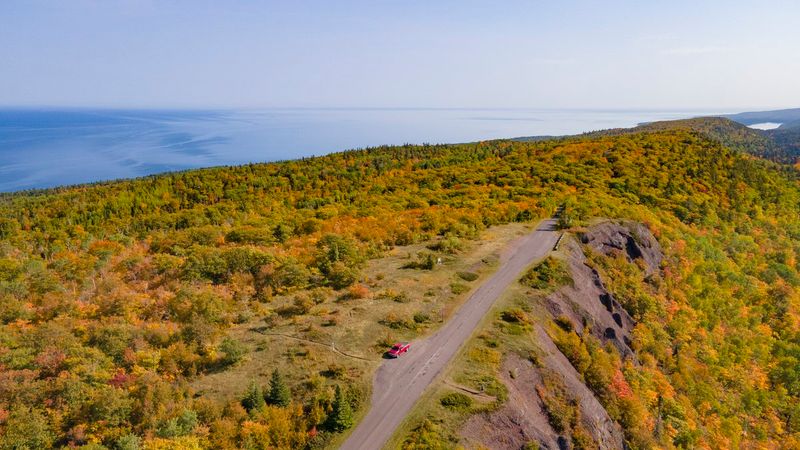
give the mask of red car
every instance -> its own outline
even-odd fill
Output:
[[[387,353],[389,357],[396,358],[400,356],[400,355],[409,351],[410,347],[410,343],[406,342],[401,342],[393,345],[393,346]]]

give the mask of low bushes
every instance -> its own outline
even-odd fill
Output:
[[[541,290],[551,290],[561,286],[570,282],[571,280],[566,263],[562,260],[549,256],[540,263],[528,271],[522,278],[520,282],[527,286]]]
[[[477,280],[479,277],[479,275],[475,273],[471,272],[465,272],[461,271],[463,272],[457,272],[457,276],[463,280],[469,282]]]
[[[470,408],[473,404],[473,400],[468,396],[462,393],[458,392],[452,392],[443,396],[440,400],[441,405],[448,409],[459,410],[466,410]]]

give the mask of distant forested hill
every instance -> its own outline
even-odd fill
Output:
[[[800,122],[790,122],[794,120],[800,120],[800,109],[764,113],[744,113],[740,115],[724,117],[704,117],[684,120],[666,121],[644,124],[632,129],[611,130],[597,133],[601,135],[606,134],[610,135],[676,129],[693,130],[730,148],[747,153],[773,161],[786,164],[796,164],[800,155]],[[767,130],[756,130],[746,125],[776,120],[783,125],[777,129]]]
[[[781,124],[781,127],[789,128],[800,125],[800,108],[776,110],[769,111],[749,112],[723,116],[744,125],[751,125],[768,122]]]
[[[744,113],[727,116],[725,117],[746,125],[769,122],[782,124],[777,128],[765,131],[761,133],[772,141],[772,149],[763,156],[782,163],[797,164],[800,159],[800,108],[782,110]]]
[[[353,324],[347,316],[333,315],[339,304],[364,297],[362,265],[397,246],[441,239],[430,255],[457,254],[459,240],[476,239],[487,226],[511,222],[533,222],[564,206],[563,226],[580,228],[598,218],[625,218],[645,223],[665,252],[658,275],[619,272],[618,299],[637,319],[631,343],[636,358],[625,358],[612,347],[592,346],[572,329],[562,330],[577,351],[569,360],[583,363],[577,369],[596,392],[620,392],[617,396],[598,395],[632,448],[752,448],[800,445],[800,191],[795,170],[743,154],[769,151],[763,136],[722,118],[643,126],[639,129],[536,142],[495,141],[456,145],[383,147],[289,162],[196,170],[124,181],[0,196],[0,448],[320,448],[348,427],[364,403],[347,386],[367,382],[370,373],[348,371],[334,364],[324,370],[307,370],[315,354],[301,348],[288,354],[261,351],[260,379],[238,386],[239,397],[219,399],[191,389],[197,376],[228,371],[242,358],[243,347],[229,331],[237,324],[253,322],[267,331],[280,324],[294,327],[304,336],[324,335],[314,316],[328,327],[346,327],[356,336],[367,326],[389,336],[396,326],[412,327],[429,317]],[[301,374],[285,382],[275,371],[296,363]],[[404,297],[395,291],[379,301],[402,303]],[[291,308],[280,309],[275,301],[288,295]],[[456,445],[443,439],[434,449]]]
[[[714,140],[729,148],[767,158],[775,151],[775,144],[770,138],[758,130],[751,129],[746,126],[728,119],[715,117],[705,117],[689,119],[657,122],[644,124],[629,130],[623,129],[597,133],[609,135],[643,132],[649,132],[669,130],[678,130],[695,131],[710,139]]]
[[[706,117],[649,123],[632,128],[606,130],[583,134],[587,136],[619,135],[632,133],[679,129],[696,131],[711,139],[715,140],[730,148],[784,164],[797,164],[800,160],[800,109],[789,109],[785,110],[743,113],[718,117]],[[780,127],[769,130],[761,130],[749,128],[750,125],[767,122],[780,123]],[[535,142],[541,140],[570,138],[566,137],[533,136],[516,138],[515,140]]]

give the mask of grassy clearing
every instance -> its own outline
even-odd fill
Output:
[[[357,286],[344,290],[316,289],[312,291],[300,291],[274,298],[251,317],[232,328],[228,337],[242,344],[244,356],[241,361],[221,371],[198,377],[192,384],[196,392],[221,400],[234,400],[240,397],[250,382],[266,384],[273,369],[278,368],[283,372],[296,399],[318,392],[319,387],[347,383],[362,393],[361,408],[356,409],[356,419],[366,412],[372,375],[380,362],[382,354],[393,341],[418,339],[435,331],[485,278],[493,272],[502,249],[512,240],[530,229],[520,223],[489,228],[479,240],[462,243],[459,252],[436,252],[437,241],[396,248],[382,258],[369,261]],[[433,269],[403,268],[411,261],[419,261],[421,255],[433,254]],[[344,435],[339,435],[326,447],[332,447],[343,439]]]

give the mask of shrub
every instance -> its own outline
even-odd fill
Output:
[[[485,345],[490,348],[498,348],[501,342],[494,338],[489,337],[485,337],[484,340]]]
[[[421,324],[425,323],[430,322],[430,317],[427,313],[419,312],[415,314],[414,313],[413,319],[415,323]]]
[[[274,288],[301,288],[307,285],[311,276],[308,267],[300,262],[292,258],[284,258],[275,271],[272,282]]]
[[[397,342],[397,338],[390,332],[387,332],[387,334],[377,342],[377,347],[383,352],[388,347],[392,346]]]
[[[173,438],[187,435],[191,433],[198,424],[198,418],[196,412],[191,410],[185,409],[180,416],[171,418],[162,422],[159,426],[156,432],[157,436],[163,438]]]
[[[402,266],[402,268],[407,269],[412,269],[433,270],[436,264],[436,261],[432,253],[426,253],[422,252],[418,254],[416,261],[412,261]]]
[[[405,292],[397,292],[389,290],[386,295],[392,300],[398,303],[407,303],[411,300],[407,295]]]
[[[226,280],[228,273],[228,266],[226,261],[223,257],[221,252],[218,248],[197,245],[193,245],[189,250],[183,265],[183,277],[188,280],[205,279],[209,280],[215,283],[221,283]]]
[[[458,410],[465,410],[470,408],[473,404],[473,400],[468,396],[462,393],[458,392],[453,392],[443,396],[440,400],[441,405],[449,409]]]
[[[234,323],[238,324],[242,324],[247,322],[253,319],[255,315],[253,311],[249,307],[245,307],[241,310],[237,311],[234,320],[233,318]]]
[[[575,368],[579,373],[584,374],[591,363],[591,357],[585,344],[579,336],[573,332],[568,332],[557,329],[557,333],[553,340],[556,345],[559,349]]]
[[[599,447],[592,437],[582,424],[576,420],[571,435],[573,447],[576,450],[587,450],[594,449]]]
[[[310,296],[304,293],[300,293],[293,298],[292,305],[281,309],[281,312],[287,315],[301,315],[308,314],[315,303],[310,297]]]
[[[478,279],[479,275],[475,273],[471,272],[457,272],[457,276],[461,278],[462,280],[470,282],[475,280]]]
[[[451,291],[454,295],[459,295],[465,292],[469,291],[469,287],[466,285],[462,283],[453,283],[450,285]]]
[[[347,297],[354,299],[361,299],[366,298],[369,294],[369,289],[362,284],[356,284],[348,287]]]
[[[566,393],[563,389],[563,386],[546,386],[537,386],[536,391],[544,403],[549,423],[557,433],[566,433],[569,429],[575,412],[574,408],[566,397]]]
[[[447,234],[439,241],[433,244],[428,247],[429,249],[445,253],[451,254],[455,254],[463,248],[463,245],[461,241],[458,237],[451,234]]]
[[[359,269],[363,264],[364,260],[364,256],[359,251],[355,243],[352,239],[333,234],[327,234],[317,243],[316,264],[320,271],[325,277],[330,285],[336,289],[341,289],[351,285],[358,279]]]
[[[496,397],[497,403],[502,403],[506,401],[508,396],[508,390],[506,386],[502,381],[491,375],[484,375],[486,376],[481,376],[469,383],[472,386],[484,393],[488,395]]]
[[[574,330],[573,324],[570,318],[563,314],[555,318],[554,321],[559,327],[565,331],[570,332]]]
[[[333,269],[334,263],[340,263],[344,266],[350,268],[358,268],[363,262],[363,257],[359,252],[355,244],[351,239],[341,236],[333,234],[328,234],[321,239],[317,244],[317,252],[316,256],[317,262],[317,266],[324,275],[329,276]]]
[[[183,259],[179,257],[163,253],[157,253],[152,257],[153,267],[158,274],[172,273],[176,273],[183,263]]]
[[[246,347],[239,341],[229,337],[225,337],[219,346],[219,350],[223,352],[226,355],[222,358],[222,362],[226,365],[232,365],[237,363],[242,360],[246,352]]]
[[[468,351],[468,356],[470,360],[476,363],[480,363],[488,365],[493,367],[499,365],[501,357],[501,353],[499,351],[486,347],[479,346],[472,349]]]
[[[330,288],[317,288],[312,290],[310,295],[313,302],[318,305],[324,303],[327,299],[330,296],[331,292]]]
[[[384,319],[383,319],[378,322],[393,329],[399,329],[404,328],[413,330],[417,329],[418,323],[411,320],[405,319],[398,316],[394,312],[389,312]]]
[[[330,364],[327,369],[321,372],[322,375],[328,378],[335,379],[342,379],[345,377],[346,371],[345,367],[337,364]]]
[[[563,260],[549,256],[540,263],[531,269],[524,275],[520,281],[524,284],[535,289],[548,290],[556,288],[570,282],[570,277],[566,265]]]
[[[452,445],[447,438],[444,431],[441,426],[428,419],[424,419],[420,425],[413,429],[401,446],[401,450],[414,450],[421,449],[440,450],[448,448]]]
[[[359,272],[356,268],[350,267],[341,262],[337,261],[331,265],[327,272],[326,277],[331,287],[338,290],[345,288],[355,283],[358,279]]]
[[[567,211],[563,211],[559,216],[557,222],[557,227],[559,230],[563,229],[567,229],[571,228],[576,225],[577,222],[575,218],[572,213]]]
[[[120,437],[116,440],[114,448],[117,450],[139,450],[141,447],[141,438],[140,438],[134,434],[129,433]]]
[[[289,225],[283,224],[278,224],[272,229],[272,234],[276,241],[283,243],[290,238],[293,233],[293,229]]]
[[[518,308],[510,308],[505,310],[501,313],[501,317],[504,321],[512,323],[516,323],[525,324],[530,323],[530,319],[524,311]]]

